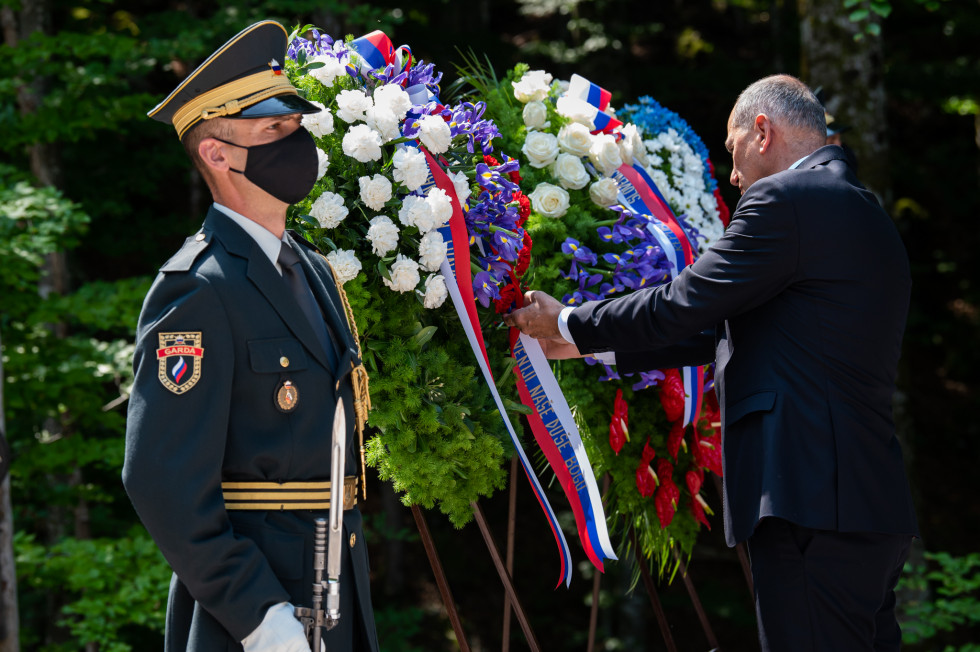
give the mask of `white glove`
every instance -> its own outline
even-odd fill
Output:
[[[306,638],[303,626],[294,615],[294,606],[284,601],[268,609],[262,621],[257,628],[242,641],[245,652],[312,652]]]

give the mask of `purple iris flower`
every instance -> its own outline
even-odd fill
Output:
[[[603,381],[620,380],[620,376],[611,366],[603,364],[604,375],[599,378],[599,381]]]
[[[488,307],[491,299],[495,300],[500,299],[500,294],[495,280],[488,272],[482,271],[475,275],[473,282],[473,287],[476,297],[480,302],[483,307]]]
[[[491,274],[494,278],[498,279],[509,271],[511,266],[499,255],[489,256],[479,258],[479,262],[482,269],[486,272]]]
[[[499,257],[509,262],[513,262],[517,260],[518,252],[517,246],[523,245],[521,241],[505,231],[499,230],[493,233],[492,239],[493,245]]]
[[[570,294],[566,294],[562,299],[562,303],[567,306],[577,306],[582,304],[586,300],[582,293],[577,291]]]
[[[501,174],[498,168],[492,168],[483,162],[477,164],[476,169],[476,178],[480,186],[486,190],[497,192],[498,191],[508,190],[513,191],[520,188],[506,176]]]
[[[656,385],[665,378],[665,374],[658,370],[650,371],[640,372],[640,381],[632,385],[633,392]]]
[[[407,73],[401,72],[396,74],[396,70],[394,64],[389,64],[384,68],[379,68],[369,71],[368,76],[376,80],[379,83],[376,85],[393,84],[402,84],[408,77]]]
[[[597,255],[587,247],[583,245],[578,241],[572,238],[567,238],[561,245],[562,252],[573,257],[573,260],[584,264],[595,265],[597,262]]]
[[[409,69],[408,78],[408,85],[411,86],[421,84],[428,86],[430,90],[435,89],[438,95],[438,86],[441,81],[442,76],[441,72],[436,72],[434,64],[427,64],[421,60]]]

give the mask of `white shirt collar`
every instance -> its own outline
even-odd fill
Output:
[[[221,204],[214,202],[214,207],[229,217],[252,237],[280,274],[282,270],[278,262],[282,242],[288,242],[285,231],[281,239],[265,228],[254,221]]]
[[[797,169],[799,166],[809,155],[802,157],[798,160],[787,169]]]

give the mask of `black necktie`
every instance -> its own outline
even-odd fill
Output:
[[[327,325],[319,308],[296,253],[287,243],[283,242],[280,251],[278,261],[282,269],[284,280],[312,326],[322,348],[326,354],[332,371],[337,365],[337,356],[328,334]]]

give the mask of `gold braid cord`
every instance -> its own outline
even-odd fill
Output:
[[[368,414],[371,409],[371,404],[369,390],[369,376],[362,362],[352,370],[351,375],[354,399],[353,403],[359,440],[362,479],[361,484],[362,496],[366,501],[366,470],[364,436],[364,428],[368,419]],[[321,254],[330,269],[334,279],[336,288],[342,301],[349,327],[355,339],[359,360],[362,359],[361,345],[354,315],[343,286],[336,281],[337,276],[328,259]]]

